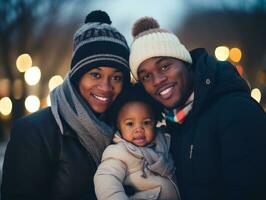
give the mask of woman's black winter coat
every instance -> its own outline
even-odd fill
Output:
[[[70,127],[65,122],[64,127],[65,132],[62,134],[53,116],[50,108],[46,108],[42,110],[16,121],[11,132],[10,141],[6,149],[5,158],[3,169],[3,177],[1,189],[1,199],[4,200],[91,200],[96,199],[94,192],[93,177],[96,170],[96,164],[92,158],[80,143],[76,135]]]

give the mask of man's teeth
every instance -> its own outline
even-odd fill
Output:
[[[98,96],[94,95],[94,97],[102,101],[108,101],[108,98]]]
[[[161,92],[160,91],[160,95],[164,95],[168,93],[171,89],[172,88],[169,88],[165,90]]]

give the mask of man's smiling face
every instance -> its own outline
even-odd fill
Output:
[[[142,62],[138,69],[138,79],[143,85],[146,91],[155,99],[166,107],[171,108],[177,105],[184,103],[188,97],[192,90],[192,82],[191,73],[190,73],[187,65],[182,61],[174,58],[166,57],[152,57]]]

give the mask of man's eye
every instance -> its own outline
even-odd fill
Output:
[[[99,73],[95,72],[91,72],[90,75],[95,78],[97,78],[97,79],[101,77],[101,75]]]
[[[160,67],[162,68],[161,69],[162,71],[166,71],[168,69],[169,65],[164,65]]]
[[[150,79],[151,75],[148,73],[146,73],[142,75],[141,79],[144,81],[146,81]]]
[[[126,122],[126,126],[131,126],[129,127],[133,126],[133,122]]]

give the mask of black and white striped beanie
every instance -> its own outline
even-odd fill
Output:
[[[74,46],[71,64],[70,79],[73,82],[77,82],[81,77],[85,73],[94,68],[102,66],[106,66],[116,68],[122,71],[125,81],[130,81],[129,58],[129,48],[125,39],[123,35],[115,28],[111,26],[111,21],[107,13],[98,10],[92,12],[86,16],[85,24],[81,28],[77,30],[74,36]]]

